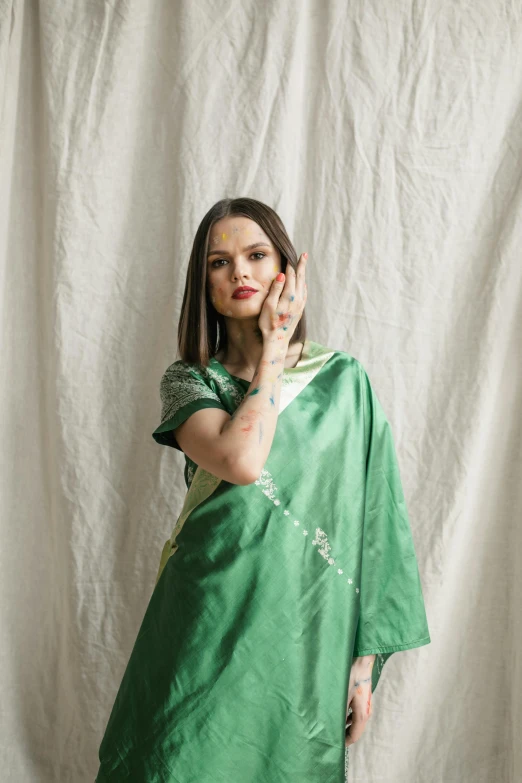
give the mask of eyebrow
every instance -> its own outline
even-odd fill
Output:
[[[267,243],[263,242],[257,242],[247,246],[243,248],[243,252],[247,251],[260,246],[267,247],[271,247]],[[225,255],[231,254],[225,250],[213,250],[208,253],[207,258],[211,258],[209,257],[216,254]]]

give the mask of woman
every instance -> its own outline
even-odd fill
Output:
[[[339,783],[346,779],[348,746],[360,738],[371,712],[371,699],[385,662],[393,652],[427,645],[430,640],[416,559],[390,427],[361,362],[343,351],[330,349],[305,337],[306,254],[298,258],[279,217],[270,207],[248,198],[220,201],[207,213],[197,231],[189,264],[178,334],[180,358],[168,367],[161,380],[162,422],[152,434],[156,442],[184,451],[187,494],[172,534],[163,549],[156,583],[100,745],[100,768],[96,780],[159,783]]]

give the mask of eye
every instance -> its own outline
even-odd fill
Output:
[[[217,268],[223,265],[218,262],[225,261],[227,260],[225,259],[216,259],[211,263],[211,267],[216,268]],[[252,256],[261,256],[261,258],[263,258],[267,255],[261,251],[260,251],[253,253]],[[262,259],[258,259],[256,260],[260,260]]]

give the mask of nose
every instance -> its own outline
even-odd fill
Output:
[[[241,278],[249,277],[249,271],[247,262],[240,256],[239,258],[235,259],[231,259],[230,263],[231,275],[233,281],[237,280]]]

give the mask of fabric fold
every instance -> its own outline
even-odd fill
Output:
[[[157,580],[100,746],[100,768],[96,782],[121,780],[188,781],[244,780],[250,783],[288,783],[309,780],[340,783],[346,779],[345,722],[349,673],[353,657],[376,652],[371,684],[375,690],[386,660],[393,652],[422,646],[430,641],[417,563],[390,426],[362,365],[351,355],[307,340],[299,364],[283,373],[284,401],[269,456],[257,480],[247,486],[230,484],[196,466],[188,485],[184,506],[163,549]],[[163,420],[152,437],[173,446],[174,437],[164,425],[171,421],[177,426],[196,402],[221,404],[231,415],[251,384],[230,374],[214,359],[208,368],[170,367],[162,380]],[[198,386],[200,397],[187,401]]]

